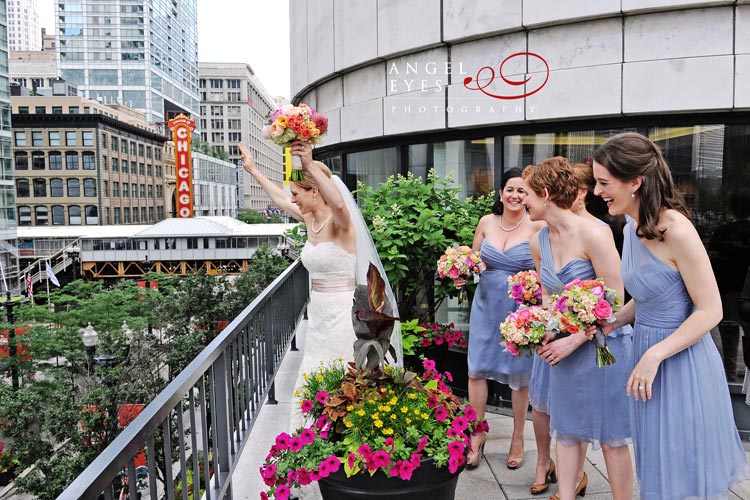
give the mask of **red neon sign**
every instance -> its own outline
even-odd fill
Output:
[[[177,202],[177,218],[193,218],[193,192],[192,179],[191,146],[192,132],[195,128],[195,122],[183,114],[181,114],[168,121],[168,125],[173,134],[173,138],[175,145],[176,178],[177,186],[176,192]]]

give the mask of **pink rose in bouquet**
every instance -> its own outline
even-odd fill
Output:
[[[524,352],[528,357],[534,352],[541,342],[548,329],[547,327],[550,317],[548,311],[540,306],[533,306],[527,307],[522,305],[518,310],[510,313],[504,322],[500,324],[500,329],[503,339],[501,343],[505,347],[505,351],[509,352],[514,356],[519,356]]]
[[[328,130],[328,119],[306,104],[302,103],[297,106],[287,104],[276,110],[269,116],[267,124],[263,127],[262,132],[264,138],[273,140],[277,144],[284,147],[288,147],[295,140],[307,141],[313,144],[319,144]],[[291,181],[304,181],[300,158],[292,155],[292,166]]]
[[[538,274],[533,270],[526,271],[521,271],[509,277],[508,278],[508,296],[514,300],[518,306],[522,304],[528,306],[542,304],[542,288]]]
[[[596,325],[598,321],[603,320],[609,322],[614,322],[614,313],[620,309],[621,302],[615,291],[606,287],[602,279],[588,280],[576,279],[567,284],[562,293],[550,296],[550,301],[553,305],[551,327],[561,332],[576,334],[581,332],[591,325]],[[599,367],[610,365],[617,361],[606,345],[606,338],[599,329],[594,339],[597,349],[597,363]]]

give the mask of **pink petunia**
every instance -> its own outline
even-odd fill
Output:
[[[423,436],[418,443],[418,445],[416,451],[417,453],[421,453],[424,449],[428,443],[428,441],[429,441],[427,436]]]
[[[276,438],[275,442],[275,446],[281,451],[285,451],[289,446],[291,439],[290,435],[282,431]]]
[[[301,402],[300,407],[302,412],[304,413],[308,413],[313,409],[314,405],[314,403],[310,400],[306,399]]]
[[[454,475],[458,470],[465,462],[465,458],[462,454],[460,455],[453,455],[449,457],[448,463],[449,467],[449,471]]]
[[[423,366],[426,371],[434,371],[436,368],[435,362],[433,360],[429,359],[425,359],[423,362]]]
[[[419,453],[413,453],[410,457],[409,461],[412,466],[413,470],[420,466],[421,461],[421,457]]]
[[[459,417],[454,418],[451,424],[452,428],[462,431],[466,430],[468,426],[468,422],[466,418],[464,417],[459,416]]]
[[[328,416],[324,414],[317,419],[315,424],[313,425],[318,429],[323,429],[323,428],[328,421]]]
[[[386,437],[384,444],[385,446],[390,448],[390,452],[392,453],[395,447],[395,442],[393,438],[389,437],[387,439]]]
[[[261,476],[265,479],[274,477],[277,471],[276,465],[274,464],[268,464],[267,466],[263,467],[262,466],[260,470],[261,472]]]
[[[340,460],[337,456],[333,455],[330,455],[326,460],[327,463],[331,474],[336,473],[339,469],[341,465],[341,461]]]
[[[365,443],[360,446],[357,451],[359,455],[363,457],[366,461],[367,460],[373,455],[371,448],[368,444]]]
[[[321,478],[325,478],[329,476],[331,472],[330,469],[328,462],[325,460],[321,462],[320,463],[318,467],[318,474]]]
[[[399,469],[399,476],[401,479],[406,481],[411,479],[414,468],[409,462],[405,461],[401,461]]]
[[[373,465],[377,468],[383,468],[387,467],[390,463],[391,458],[389,453],[383,450],[378,450],[372,457],[372,461]]]
[[[475,410],[469,405],[468,404],[464,410],[464,415],[469,422],[474,422],[477,418],[477,414]]]
[[[453,382],[453,378],[452,374],[448,371],[446,371],[445,370],[444,375],[449,382]]]
[[[284,485],[279,485],[276,489],[274,493],[276,499],[279,500],[288,500],[290,492],[290,490],[288,486]]]
[[[439,406],[435,411],[435,417],[439,422],[443,422],[448,418],[449,414],[448,410],[443,406]]]
[[[465,444],[461,441],[452,441],[447,445],[447,449],[450,455],[463,454],[465,449]]]
[[[296,436],[291,439],[290,443],[289,448],[291,451],[296,452],[300,450],[304,447],[304,443],[302,439],[300,437]]]
[[[353,468],[356,460],[356,455],[352,452],[350,452],[347,460],[347,464],[350,469]]]
[[[322,405],[325,405],[329,397],[328,393],[324,391],[318,391],[315,397],[317,402]]]
[[[310,444],[314,442],[315,440],[315,434],[311,429],[307,428],[301,432],[299,437],[303,442],[304,445]]]
[[[446,432],[446,436],[450,438],[455,438],[460,437],[462,436],[462,432],[457,429],[453,428],[451,428]]]
[[[264,492],[261,492],[260,495],[261,500],[267,500],[269,499],[268,495]]]
[[[298,477],[299,481],[299,485],[304,486],[309,485],[312,481],[312,477],[310,471],[304,468],[302,468],[298,471],[299,473]]]

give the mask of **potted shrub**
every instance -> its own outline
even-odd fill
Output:
[[[437,371],[432,360],[424,360],[422,375],[385,364],[386,353],[390,352],[390,336],[395,319],[388,314],[392,309],[384,295],[384,282],[375,268],[371,265],[367,286],[355,290],[354,323],[357,340],[355,344],[355,361],[347,364],[340,362],[324,366],[306,376],[301,392],[301,406],[309,425],[292,434],[282,433],[276,439],[260,472],[269,490],[260,494],[262,499],[272,498],[286,500],[295,487],[318,481],[324,500],[370,498],[374,490],[384,498],[424,499],[437,500],[454,498],[458,475],[463,469],[470,441],[468,433],[485,428],[486,422],[477,422],[476,413],[470,406],[465,406],[453,395],[442,374]]]

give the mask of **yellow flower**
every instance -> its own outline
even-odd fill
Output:
[[[308,373],[305,373],[303,374],[303,378],[306,382],[309,378],[309,374]]]
[[[407,413],[408,411],[408,407],[406,406],[402,406],[401,408],[401,412],[403,413]]]
[[[374,423],[374,424],[377,428],[381,428],[383,426],[383,422],[380,420],[376,420]]]
[[[392,435],[394,433],[393,429],[389,428],[387,428],[382,431],[384,435]]]
[[[374,420],[378,420],[380,418],[379,413],[375,413],[370,417]]]
[[[299,390],[295,390],[294,395],[295,398],[299,398],[300,396],[301,395]]]
[[[287,123],[287,117],[283,115],[281,115],[276,118],[276,122],[279,126],[284,127],[286,127]]]
[[[397,417],[398,416],[394,414],[390,414],[390,418],[393,420],[395,420]]]
[[[361,410],[358,410],[357,415],[360,416],[360,417],[365,415],[365,411],[363,409],[359,409]]]
[[[325,379],[324,378],[321,374],[317,375],[316,380],[317,378],[317,381],[321,382]]]
[[[352,405],[348,405],[346,408],[347,411],[350,412],[354,409],[354,406]]]
[[[397,404],[398,400],[398,398],[394,396],[394,398],[393,396],[389,402],[390,405],[394,405]]]
[[[415,409],[414,412],[415,415],[419,416],[420,414],[420,413],[419,409]]]
[[[426,413],[422,413],[421,415],[424,420],[425,418],[425,420],[429,418],[429,415]]]
[[[417,394],[415,392],[411,392],[408,394],[408,398],[411,399],[415,399],[417,398]]]
[[[380,408],[378,408],[387,413],[391,411],[391,407],[389,405],[385,405],[382,409]]]
[[[410,424],[412,422],[411,418],[408,418],[408,416],[405,420],[406,424]]]
[[[347,428],[351,428],[353,425],[353,424],[348,418],[344,420],[345,425]]]

